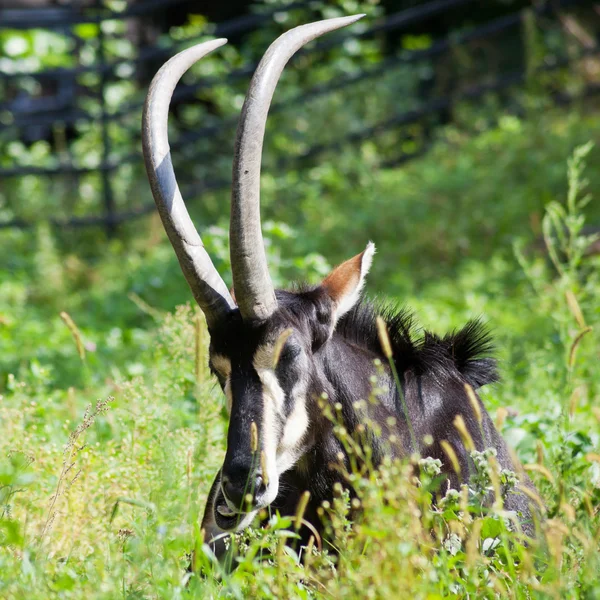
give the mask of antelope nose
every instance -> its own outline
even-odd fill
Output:
[[[249,496],[253,505],[256,496],[264,491],[264,486],[262,478],[260,474],[252,475],[248,474],[242,477],[231,477],[223,473],[221,480],[222,491],[226,498],[237,508],[242,509],[247,502],[247,496]]]

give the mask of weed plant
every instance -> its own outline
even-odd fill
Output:
[[[542,226],[546,252],[534,251],[530,239],[515,247],[519,265],[500,254],[483,263],[465,262],[452,280],[439,278],[405,301],[416,308],[424,325],[440,331],[458,324],[468,315],[484,312],[496,329],[504,381],[485,390],[483,400],[541,494],[530,496],[541,514],[535,539],[524,538],[514,517],[503,509],[502,498],[518,485],[519,473],[499,471],[492,451],[472,454],[478,473],[460,491],[439,490],[439,463],[418,458],[372,466],[367,450],[338,426],[338,434],[356,458],[345,475],[358,494],[352,500],[340,485],[332,502],[321,506],[328,533],[324,540],[315,535],[307,548],[295,542],[303,513],[284,518],[272,513],[265,529],[250,529],[231,538],[233,571],[218,563],[203,544],[198,524],[210,484],[223,459],[227,416],[221,393],[206,371],[207,334],[198,311],[185,304],[172,312],[148,303],[136,288],[120,296],[112,280],[106,280],[106,338],[87,327],[83,306],[97,302],[84,295],[75,302],[57,292],[32,301],[24,312],[5,311],[2,317],[14,331],[16,315],[40,315],[42,303],[53,302],[56,316],[47,336],[34,338],[41,351],[34,360],[25,350],[10,346],[16,368],[3,376],[0,409],[0,597],[8,599],[67,598],[352,598],[437,597],[592,598],[600,596],[600,449],[600,377],[598,373],[598,257],[587,252],[593,240],[584,232],[584,212],[589,208],[583,169],[591,147],[578,147],[569,163],[567,201],[547,204]],[[44,250],[36,269],[68,275],[69,266],[52,257],[52,237],[41,229]],[[126,301],[137,326],[112,332],[109,308]],[[109,355],[123,334],[134,338],[126,362],[119,353],[108,371],[98,354]],[[170,249],[159,243],[145,252],[159,265]],[[194,549],[199,574],[188,573],[189,553]],[[488,507],[484,501],[493,490],[497,500]],[[503,293],[509,273],[514,285]],[[16,296],[25,292],[3,285]],[[336,421],[335,406],[328,416]]]

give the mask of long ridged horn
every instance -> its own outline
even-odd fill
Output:
[[[177,84],[185,72],[196,62],[212,51],[226,43],[226,39],[218,39],[202,43],[179,53],[162,66],[151,83],[144,107],[142,125],[142,139],[145,164],[153,195],[165,229],[178,258],[182,270],[196,300],[206,316],[209,328],[236,306],[224,282],[215,268],[190,217],[180,192],[173,168],[168,140],[168,112],[172,95]]]
[[[234,288],[237,302],[243,318],[261,320],[268,318],[277,307],[274,289],[268,270],[261,229],[260,214],[260,174],[262,151],[266,121],[274,90],[285,66],[294,53],[310,41],[324,34],[355,22],[365,15],[356,15],[347,17],[330,19],[297,27],[283,34],[269,47],[258,66],[249,86],[237,131],[233,171],[231,216],[230,225],[230,251]]]

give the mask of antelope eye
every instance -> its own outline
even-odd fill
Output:
[[[301,351],[301,347],[299,345],[287,343],[283,349],[280,356],[279,363],[288,363],[297,357],[298,357]]]

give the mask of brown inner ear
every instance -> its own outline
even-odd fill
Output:
[[[322,283],[323,288],[337,305],[346,295],[353,293],[352,292],[360,282],[362,262],[364,252],[344,262],[337,267],[326,277]]]

